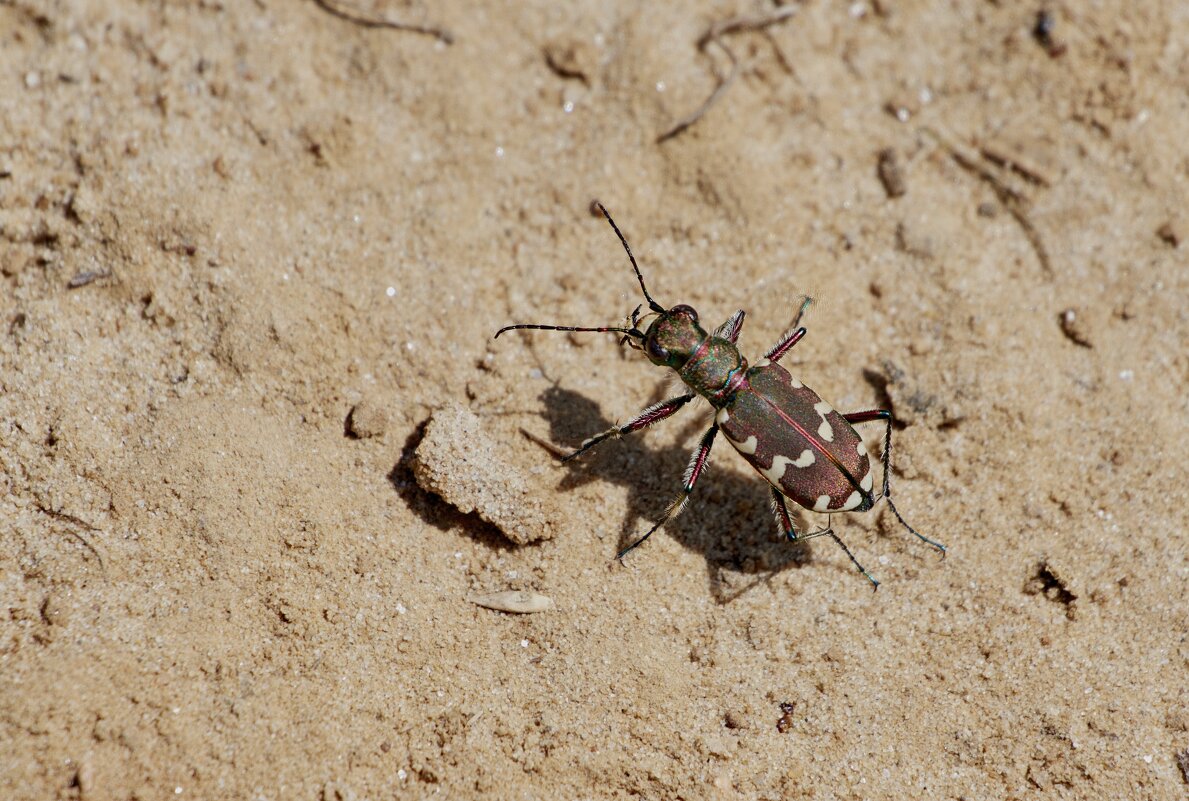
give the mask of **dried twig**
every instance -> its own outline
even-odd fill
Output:
[[[1019,174],[1030,182],[1046,188],[1052,186],[1057,180],[1050,170],[1029,155],[1017,152],[1002,144],[994,142],[988,142],[981,145],[980,150],[985,158],[1003,168]]]
[[[520,431],[526,438],[540,446],[552,454],[560,459],[570,455],[572,451],[561,447],[521,427]]]
[[[755,16],[737,16],[713,23],[697,43],[699,51],[704,52],[709,44],[716,44],[727,56],[731,63],[730,69],[725,77],[716,73],[717,84],[713,91],[697,110],[681,119],[657,137],[657,144],[662,143],[678,135],[690,127],[706,114],[734,82],[738,75],[739,63],[734,53],[722,39],[725,35],[741,31],[757,31],[789,18],[799,10],[796,6],[782,6],[768,13]]]
[[[101,279],[111,277],[111,271],[85,271],[75,275],[67,282],[67,289],[75,289],[83,287]]]
[[[52,518],[91,531],[100,531],[96,527],[74,515],[56,510],[38,502],[36,508],[43,513]],[[107,570],[103,558],[99,551],[84,536],[74,529],[68,526],[63,526],[63,530],[85,547],[95,556],[102,570]]]
[[[993,170],[979,155],[959,144],[947,135],[931,127],[925,127],[920,130],[937,141],[958,165],[990,186],[999,200],[1017,222],[1037,257],[1043,271],[1051,278],[1054,274],[1050,257],[1039,230],[1029,215],[1030,200],[1022,189],[1008,181],[1006,177]]]
[[[363,16],[358,12],[339,5],[336,0],[313,0],[314,3],[328,13],[341,19],[363,27],[391,29],[435,37],[447,45],[454,43],[454,34],[443,28],[407,23],[378,18]]]

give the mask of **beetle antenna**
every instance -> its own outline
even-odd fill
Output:
[[[666,310],[652,298],[647,289],[642,275],[628,242],[602,203],[595,199],[594,204],[604,216],[615,232],[624,248],[634,269],[643,293],[652,311],[663,314]]]
[[[493,338],[497,338],[506,331],[521,329],[530,329],[577,332],[612,332],[621,333],[628,337],[634,337],[643,338],[644,334],[636,328],[610,327],[580,327],[539,324],[514,324],[502,328],[497,331]]]

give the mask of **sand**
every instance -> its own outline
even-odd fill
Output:
[[[1189,493],[1186,488],[1189,398],[1189,17],[1183,2],[1053,3],[1038,33],[1039,4],[967,2],[741,3],[485,4],[366,0],[352,6],[273,0],[158,3],[4,0],[0,7],[0,791],[4,799],[783,799],[1184,799],[1189,785]],[[607,334],[512,333],[493,341],[495,329],[517,321],[616,326],[643,299],[617,239],[590,203],[605,202],[635,249],[653,295],[664,304],[691,303],[711,326],[745,308],[742,352],[757,359],[788,327],[802,294],[813,294],[806,335],[783,364],[841,411],[886,407],[895,411],[893,493],[907,520],[951,549],[944,560],[904,531],[886,508],[833,518],[833,527],[882,585],[876,593],[828,538],[794,546],[778,539],[761,479],[721,440],[688,512],[620,563],[612,557],[666,508],[712,411],[704,404],[563,466],[542,441],[569,447],[673,393],[673,379]],[[506,591],[545,596],[544,611],[515,615],[473,602]],[[441,31],[369,26],[330,13],[333,8]],[[865,425],[868,448],[879,452],[881,427]]]

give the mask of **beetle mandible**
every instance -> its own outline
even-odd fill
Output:
[[[714,422],[702,437],[684,473],[682,490],[660,519],[644,534],[618,553],[620,559],[685,509],[719,432],[770,485],[771,504],[778,528],[792,542],[826,535],[836,542],[875,589],[880,583],[864,568],[830,526],[810,533],[798,532],[785,502],[791,500],[807,510],[822,513],[869,511],[882,496],[897,519],[913,535],[944,554],[947,547],[919,533],[907,523],[890,498],[892,412],[882,409],[840,414],[778,363],[807,332],[799,323],[811,300],[805,297],[790,328],[762,358],[750,366],[736,346],[746,312],[739,310],[709,334],[700,326],[697,311],[682,303],[667,309],[652,299],[628,242],[604,206],[594,203],[614,230],[630,260],[650,312],[641,317],[642,303],[629,316],[630,327],[583,327],[537,324],[512,324],[497,331],[495,338],[509,330],[526,329],[581,332],[613,332],[622,334],[621,343],[642,351],[653,364],[674,370],[689,391],[646,408],[628,423],[610,428],[590,438],[561,461],[571,461],[600,443],[644,428],[669,417],[699,395],[715,409]],[[869,454],[853,425],[881,420],[886,426],[882,459],[882,491],[874,496],[874,481]],[[642,319],[656,315],[642,331]]]

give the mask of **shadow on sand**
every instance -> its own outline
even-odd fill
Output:
[[[740,458],[720,436],[712,452],[710,468],[701,477],[685,512],[670,522],[624,560],[648,558],[649,547],[657,537],[667,536],[705,556],[709,586],[718,603],[728,603],[759,584],[770,580],[786,569],[812,563],[811,545],[789,543],[778,533],[769,509],[768,486],[759,476],[713,469],[715,462]],[[567,471],[558,488],[561,493],[597,480],[617,484],[628,488],[628,502],[618,537],[617,551],[639,538],[661,515],[680,490],[683,473],[696,444],[694,440],[711,423],[707,406],[692,404],[661,425],[682,426],[680,440],[692,442],[687,446],[647,447],[640,432],[604,443],[562,468]],[[552,386],[541,395],[550,429],[548,439],[568,448],[613,425],[592,401],[571,391]],[[800,517],[798,523],[802,528],[817,527],[817,521]]]

